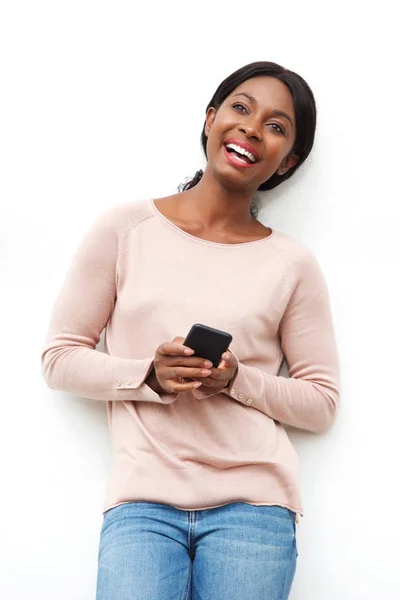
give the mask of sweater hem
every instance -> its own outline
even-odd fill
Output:
[[[217,505],[190,507],[182,507],[164,502],[160,500],[156,503],[164,504],[181,511],[198,511],[214,509],[231,504],[239,502],[248,504],[254,506],[278,506],[285,508],[302,517],[304,516],[303,510],[301,508],[278,501],[253,502],[248,500],[230,500]],[[112,509],[125,504],[143,502],[147,502],[144,500],[124,500],[104,507],[103,514]]]

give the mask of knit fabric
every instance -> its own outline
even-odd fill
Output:
[[[334,420],[339,400],[339,366],[327,287],[316,258],[302,243],[275,229],[268,238],[246,243],[228,244],[205,241],[181,230],[161,214],[151,199],[117,205],[103,212],[95,221],[79,245],[54,306],[42,354],[42,373],[49,387],[106,403],[113,451],[113,461],[106,494],[105,510],[124,502],[141,501],[165,503],[186,510],[197,510],[240,501],[258,505],[280,505],[302,514],[298,457],[283,424],[319,433],[325,431]],[[237,374],[227,389],[214,395],[196,391],[176,394],[158,394],[145,384],[157,346],[178,336],[185,337],[193,323],[200,323],[229,332],[234,337],[230,348],[240,362]],[[284,357],[289,367],[289,378],[278,375]],[[105,353],[95,349],[105,327]]]

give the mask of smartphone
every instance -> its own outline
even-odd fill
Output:
[[[218,367],[221,361],[222,355],[229,347],[233,338],[229,333],[200,324],[194,324],[191,328],[184,342],[184,345],[196,351],[194,355],[211,361],[214,367]]]

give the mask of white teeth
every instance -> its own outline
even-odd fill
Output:
[[[231,143],[230,143],[225,146],[228,148],[230,148],[240,154],[248,157],[252,163],[256,163],[256,159],[253,154],[241,147],[235,144]]]

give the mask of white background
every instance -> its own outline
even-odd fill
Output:
[[[2,5],[0,17],[1,188],[0,219],[1,401],[0,438],[1,476],[0,503],[0,597],[5,600],[92,600],[95,596],[97,549],[106,476],[110,460],[105,412],[103,404],[48,389],[41,378],[39,358],[51,310],[79,240],[100,211],[120,202],[173,193],[177,185],[203,165],[199,141],[206,105],[220,82],[235,69],[255,60],[272,60],[300,73],[314,89],[320,111],[316,145],[308,162],[291,181],[267,195],[261,220],[302,240],[316,252],[329,284],[342,366],[342,405],[336,425],[322,437],[293,431],[292,438],[301,456],[305,516],[298,529],[299,560],[291,600],[370,600],[400,598],[399,544],[400,520],[398,472],[399,404],[399,234],[400,216],[398,187],[399,101],[396,88],[398,49],[389,2],[215,2],[193,3],[72,0],[68,2],[10,0]]]

